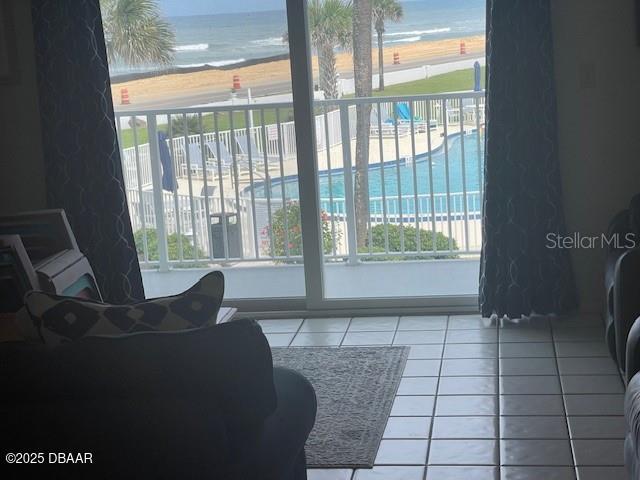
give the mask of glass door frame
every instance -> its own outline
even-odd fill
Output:
[[[305,308],[310,311],[319,310],[349,312],[354,312],[374,308],[378,310],[389,308],[397,312],[415,310],[440,312],[447,311],[474,312],[478,309],[478,295],[368,298],[338,299],[326,298],[323,277],[324,273],[321,226],[319,213],[318,170],[313,102],[313,84],[311,46],[308,25],[307,0],[286,0],[293,97],[293,103],[296,137],[297,157],[302,225],[303,255],[306,295]]]

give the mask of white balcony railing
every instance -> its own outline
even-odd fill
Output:
[[[265,104],[201,107],[116,113],[123,172],[132,226],[142,267],[178,265],[183,266],[245,262],[301,262],[295,132],[290,102]],[[484,147],[484,92],[462,92],[445,94],[318,101],[315,106],[320,200],[326,261],[364,261],[400,257],[409,259],[476,255],[479,251]],[[369,137],[369,164],[365,167],[369,184],[369,211],[365,219],[366,231],[359,233],[355,213],[357,191],[355,184],[356,105],[372,110]],[[358,236],[367,240],[357,249]]]

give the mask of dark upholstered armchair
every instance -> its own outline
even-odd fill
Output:
[[[635,294],[635,285],[640,277],[640,259],[638,252],[640,237],[640,193],[632,198],[628,208],[618,213],[609,224],[607,235],[609,239],[617,238],[617,243],[610,244],[607,254],[605,266],[605,310],[604,315],[606,331],[606,338],[612,357],[618,365],[621,373],[625,373],[627,335],[631,326],[640,313],[640,295]]]
[[[50,478],[180,478],[306,480],[304,444],[314,422],[316,405],[313,388],[302,376],[289,370],[273,368],[270,349],[258,323],[240,320],[197,330],[130,334],[117,337],[90,337],[55,348],[21,343],[0,343],[0,408],[2,424],[2,452],[90,452],[94,462],[90,465],[60,465],[46,470]],[[22,475],[25,465],[15,465],[15,473],[4,478]]]

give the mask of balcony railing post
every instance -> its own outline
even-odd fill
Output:
[[[155,223],[157,231],[159,263],[159,270],[165,272],[169,270],[168,256],[167,237],[165,224],[163,191],[162,184],[162,174],[160,166],[160,155],[157,130],[157,124],[155,115],[147,115],[147,127],[150,151],[150,162],[152,177],[153,198],[155,218]]]
[[[356,224],[354,194],[354,188],[352,167],[351,150],[350,118],[348,104],[340,103],[340,118],[342,145],[344,179],[345,201],[345,217],[347,229],[347,237],[348,263],[353,265],[358,263]]]

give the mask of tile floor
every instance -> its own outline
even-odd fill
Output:
[[[411,351],[373,469],[309,469],[309,480],[622,480],[627,479],[623,464],[623,386],[604,343],[600,319],[586,316],[562,319],[537,318],[524,322],[500,325],[474,315],[458,316],[426,316],[264,320],[260,322],[272,346],[410,345]]]

